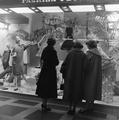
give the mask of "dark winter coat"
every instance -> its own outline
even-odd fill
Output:
[[[64,81],[64,94],[63,99],[68,102],[72,102],[77,104],[78,102],[82,100],[82,96],[84,80],[84,76],[86,65],[86,55],[79,49],[76,48],[74,49],[68,54],[61,67],[61,70],[60,70],[63,75]]]
[[[84,99],[88,101],[101,100],[102,90],[102,67],[101,63],[102,59],[100,54],[98,50],[99,49],[94,48],[96,49],[94,49],[87,51],[88,64],[87,67],[87,72],[85,76],[86,77],[85,80],[84,95]]]
[[[56,98],[57,96],[57,78],[56,67],[59,63],[56,51],[52,46],[48,46],[45,48],[44,49],[41,56],[41,61],[43,61],[43,65],[41,70],[37,84],[36,93],[39,97],[44,98]]]

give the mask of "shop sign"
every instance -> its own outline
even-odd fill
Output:
[[[35,3],[48,2],[56,2],[56,0],[22,0],[22,3]]]
[[[57,2],[69,2],[78,1],[76,0],[22,0],[22,3],[44,3]]]
[[[87,3],[85,4],[89,3],[93,3],[91,4],[98,3],[103,3],[108,1],[106,0],[99,0],[101,1],[95,0],[22,0],[22,3],[51,3],[55,2],[60,3],[67,3],[71,2],[76,3]],[[114,0],[114,1],[115,1],[116,0]]]
[[[65,3],[72,3],[76,5],[79,4],[104,4],[102,3],[106,4],[110,4],[113,3],[113,4],[118,2],[119,0],[21,0],[22,3],[25,4],[39,3],[62,3],[60,4]]]

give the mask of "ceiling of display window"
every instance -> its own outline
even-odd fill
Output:
[[[62,13],[71,12],[91,12],[99,12],[106,11],[111,12],[109,11],[114,11],[118,10],[119,12],[119,5],[118,7],[119,0],[0,0],[0,21],[3,22],[3,21],[9,24],[11,23],[22,24],[27,24],[29,21],[27,17],[23,15],[20,14],[25,13],[32,13],[30,14],[37,13],[48,13],[57,12],[55,13],[64,12]],[[82,20],[82,24],[84,24],[86,22]],[[82,18],[85,19],[85,17]],[[110,9],[113,8],[112,10]],[[111,5],[113,6],[110,6]]]

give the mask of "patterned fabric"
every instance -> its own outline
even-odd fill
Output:
[[[102,74],[103,72],[102,76],[102,80],[103,78],[102,83],[102,101],[107,102],[108,103],[113,102],[113,96],[114,92],[113,94],[114,87],[114,83],[116,79],[115,77],[116,75],[115,64],[114,63],[110,61],[105,59],[105,60],[103,58],[103,61],[106,61],[104,62],[103,63],[103,70]]]

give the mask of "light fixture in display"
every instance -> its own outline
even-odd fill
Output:
[[[64,12],[68,12],[71,11],[69,7],[67,6],[61,6],[61,7]]]
[[[105,6],[105,10],[108,11],[119,11],[119,4],[106,4]]]
[[[73,12],[95,12],[95,10],[94,5],[70,5],[69,7],[72,11]]]
[[[11,8],[9,9],[17,13],[34,13],[34,11],[27,7],[21,7],[17,8]]]
[[[104,5],[96,5],[95,8],[97,11],[101,11],[104,10]]]
[[[58,6],[53,6],[51,7],[37,7],[38,9],[45,13],[58,13],[56,12],[60,13],[58,12],[63,12],[62,9]]]

